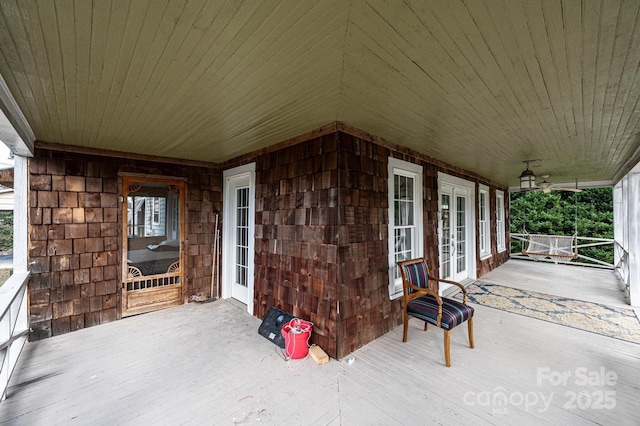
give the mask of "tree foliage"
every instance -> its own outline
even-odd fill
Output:
[[[572,235],[576,233],[578,237],[613,238],[613,195],[612,188],[590,188],[578,193],[563,191],[553,191],[549,193],[538,191],[511,194],[510,213],[510,230],[514,233],[523,233],[553,235]],[[612,245],[581,248],[578,253],[609,263],[613,263],[614,254]],[[520,251],[519,247],[512,247],[512,251]]]
[[[2,211],[0,214],[0,252],[10,251],[13,247],[13,211]]]

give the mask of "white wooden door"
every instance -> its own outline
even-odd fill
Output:
[[[473,226],[474,221],[473,208],[474,199],[471,187],[473,183],[451,177],[440,182],[440,222],[439,226],[440,252],[440,278],[461,281],[475,277],[474,261],[475,253],[475,242]],[[441,293],[451,286],[446,284],[440,284]]]
[[[222,297],[235,299],[246,305],[248,312],[253,313],[254,263],[254,173],[253,164],[229,170],[224,172],[225,188],[223,226],[223,280]]]

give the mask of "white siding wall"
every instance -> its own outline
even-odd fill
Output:
[[[13,190],[3,190],[5,191],[0,191],[0,211],[12,211],[14,208],[14,194]]]

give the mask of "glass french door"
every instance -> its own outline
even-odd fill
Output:
[[[254,268],[255,242],[254,237],[255,207],[254,203],[255,193],[255,163],[223,171],[224,185],[223,233],[222,272],[222,298],[232,298],[246,305],[248,313],[253,313],[254,284]]]
[[[470,189],[443,182],[440,187],[440,222],[439,226],[440,250],[440,278],[458,281],[462,281],[472,276],[470,268],[473,243],[472,232],[473,228],[471,217],[472,201]],[[441,284],[440,289],[445,290],[450,286]]]

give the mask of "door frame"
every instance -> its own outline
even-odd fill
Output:
[[[476,186],[475,182],[470,181],[440,172],[438,172],[438,242],[440,269],[440,277],[442,277],[442,226],[441,217],[442,205],[441,207],[442,193],[447,186],[452,188],[451,196],[452,194],[451,204],[453,205],[455,201],[455,191],[461,191],[466,195],[468,202],[466,209],[466,240],[467,260],[466,264],[468,273],[466,279],[474,279],[477,277],[476,252],[476,227],[477,227],[475,214],[476,208]],[[449,285],[441,285],[440,290],[441,294],[449,288]],[[452,267],[455,267],[454,260],[452,256]]]
[[[255,162],[223,171],[223,218],[222,222],[223,226],[222,239],[222,275],[221,298],[227,299],[232,297],[233,278],[235,274],[232,268],[231,262],[233,258],[234,243],[235,239],[233,227],[228,225],[233,224],[234,206],[233,200],[234,192],[232,190],[234,183],[239,180],[248,178],[249,182],[249,232],[248,269],[247,298],[246,305],[248,314],[253,315],[254,306],[255,252]]]
[[[122,238],[120,243],[122,248],[121,271],[122,275],[120,313],[121,317],[125,317],[154,311],[169,307],[183,304],[185,299],[185,266],[186,214],[186,197],[187,191],[186,178],[179,177],[118,172],[121,188],[121,214]],[[135,181],[161,183],[178,187],[181,195],[179,199],[179,227],[180,231],[179,246],[178,268],[170,273],[151,276],[147,279],[143,278],[139,280],[128,275],[128,243],[127,198],[130,192],[124,186],[129,182]],[[148,289],[127,290],[128,283],[132,281],[149,281],[160,280],[169,279],[170,284],[158,286],[151,284]]]

